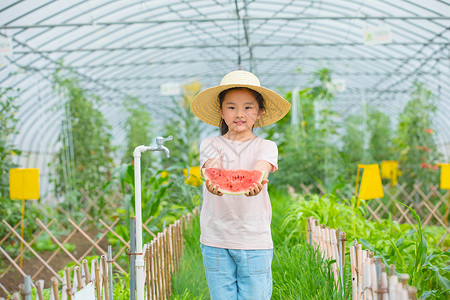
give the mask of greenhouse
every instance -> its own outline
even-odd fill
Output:
[[[301,1],[297,0],[171,0],[163,1],[59,0],[4,0],[0,2],[0,299],[381,299],[450,299],[450,0]],[[231,261],[233,297],[218,282],[225,258]],[[253,257],[258,252],[271,258]],[[218,267],[211,266],[213,253]]]

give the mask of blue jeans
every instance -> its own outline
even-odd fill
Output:
[[[213,300],[250,300],[248,299],[263,300],[270,299],[272,294],[272,277],[271,266],[273,255],[273,249],[261,250],[237,250],[212,247],[201,244],[201,248],[207,281],[211,298]]]

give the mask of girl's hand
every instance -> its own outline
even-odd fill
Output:
[[[246,193],[244,194],[248,197],[251,196],[255,196],[260,193],[263,188],[263,185],[267,183],[268,181],[268,179],[264,179],[261,183],[255,183],[255,186],[252,188]]]
[[[218,190],[219,186],[218,185],[214,185],[208,180],[206,180],[206,186],[207,190],[213,194],[218,196],[222,196],[224,194]]]

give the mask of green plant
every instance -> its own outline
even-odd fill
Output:
[[[60,247],[56,244],[54,242],[49,235],[45,233],[38,237],[34,243],[32,247],[35,250],[39,252],[42,251],[49,251],[53,252],[59,248]],[[67,243],[66,243],[62,246],[70,252],[72,252],[75,250],[76,246],[75,244]]]
[[[82,189],[91,190],[103,185],[109,178],[113,164],[111,156],[113,149],[111,145],[111,136],[110,131],[111,127],[97,107],[102,102],[99,96],[91,94],[81,86],[79,78],[70,69],[65,67],[61,64],[53,76],[54,84],[54,89],[63,100],[63,104],[58,108],[64,111],[64,118],[61,125],[62,129],[58,139],[61,147],[56,156],[53,166],[56,170],[56,176],[54,180],[56,192],[60,194],[65,194]]]
[[[17,91],[10,88],[0,88],[0,196],[6,199],[9,198],[9,170],[16,166],[12,161],[12,155],[20,155],[20,151],[12,144],[10,139],[17,133],[16,127],[18,120],[16,116],[18,109],[19,109]]]
[[[411,186],[415,183],[420,182],[426,186],[438,182],[438,168],[436,164],[441,157],[433,137],[434,133],[433,124],[433,115],[437,108],[435,104],[435,97],[430,90],[426,88],[424,84],[415,82],[413,88],[410,101],[406,105],[399,117],[399,123],[394,141],[402,175],[402,181]]]

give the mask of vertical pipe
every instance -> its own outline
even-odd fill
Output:
[[[25,287],[25,291],[24,295],[25,300],[29,300],[33,299],[31,297],[32,290],[31,292],[31,279],[30,275],[28,275],[25,277],[25,281],[24,283]]]
[[[136,258],[135,262],[136,274],[136,290],[137,300],[144,300],[144,262],[142,252],[142,219],[141,196],[141,172],[140,161],[141,153],[139,149],[134,150],[134,160],[135,197],[135,206],[136,228]]]
[[[24,223],[25,205],[25,201],[26,200],[22,199],[21,217],[21,234],[22,240],[24,237]],[[24,245],[21,239],[20,248],[20,254],[21,252],[20,261],[20,267],[22,270],[23,266],[23,247]]]
[[[111,245],[108,245],[108,269],[109,293],[110,300],[113,300],[113,290],[112,271],[112,249]]]
[[[136,277],[135,270],[135,263],[136,255],[135,257],[136,252],[135,245],[136,247],[135,237],[136,233],[135,231],[136,223],[135,225],[136,219],[135,217],[131,217],[130,220],[130,252],[131,257],[130,262],[130,298],[131,300],[135,300],[135,275]]]

